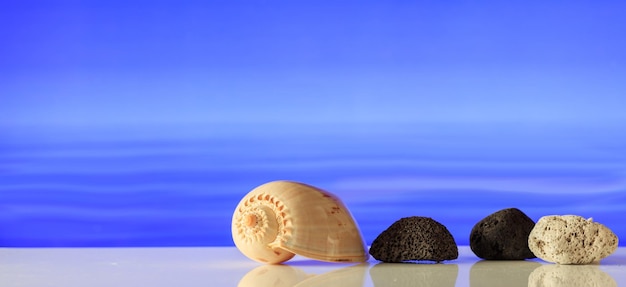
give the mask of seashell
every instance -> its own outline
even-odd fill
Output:
[[[232,219],[232,234],[236,247],[246,256],[256,261],[265,263],[276,264],[287,261],[297,254],[306,257],[318,260],[332,262],[364,262],[369,258],[362,236],[354,219],[347,208],[338,197],[328,192],[312,186],[301,183],[289,181],[274,181],[259,186],[246,195],[240,202],[236,208]]]

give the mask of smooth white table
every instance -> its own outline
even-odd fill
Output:
[[[597,265],[558,265],[544,262],[538,259],[522,261],[483,261],[476,257],[467,246],[461,246],[459,259],[440,264],[382,263],[372,259],[362,264],[341,264],[320,262],[297,256],[283,265],[265,265],[249,260],[232,247],[164,248],[0,248],[0,287],[39,287],[50,286],[77,287],[166,286],[170,287],[215,286],[336,286],[346,287],[367,286],[584,286],[626,286],[626,248],[623,247]]]

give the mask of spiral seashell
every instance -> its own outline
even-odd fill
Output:
[[[284,262],[292,258],[296,254],[317,260],[333,262],[365,262],[369,257],[361,234],[355,221],[346,206],[335,195],[315,187],[301,183],[288,181],[274,181],[259,186],[246,195],[239,203],[234,213],[232,221],[232,235],[237,248],[246,256],[256,261],[265,263],[276,264]]]

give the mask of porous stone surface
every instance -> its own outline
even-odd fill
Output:
[[[615,280],[608,274],[599,269],[596,265],[544,265],[534,270],[528,277],[528,286],[557,287],[579,287],[598,286],[607,287],[618,286]]]
[[[533,220],[517,208],[509,208],[501,210],[489,215],[475,224],[470,233],[470,247],[477,257],[489,260],[519,260],[535,258],[535,256],[528,247],[528,237],[535,224]]]
[[[439,262],[446,260],[452,260],[458,258],[458,248],[452,235],[445,226],[431,218],[425,217],[414,216],[400,219],[394,223],[377,237],[372,244],[369,253],[376,259],[385,262],[393,262],[418,261],[422,260]]]
[[[599,261],[611,254],[618,248],[618,237],[607,227],[590,219],[574,215],[553,215],[540,218],[531,232],[528,239],[528,244],[530,249],[537,257],[549,262],[564,264],[587,264]]]

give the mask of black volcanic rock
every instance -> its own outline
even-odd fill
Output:
[[[385,262],[397,262],[426,260],[439,262],[445,260],[452,260],[458,258],[458,249],[453,237],[444,225],[430,218],[414,216],[401,219],[397,221],[379,235],[372,243],[369,253],[376,259]]]
[[[470,248],[478,257],[489,260],[520,260],[534,258],[536,257],[530,250],[528,246],[528,237],[535,224],[533,220],[517,208],[508,208],[496,212],[486,217],[477,223],[470,232]]]

